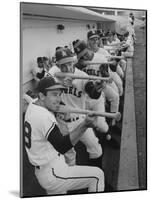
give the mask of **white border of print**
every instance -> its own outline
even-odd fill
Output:
[[[1,2],[0,21],[1,19],[1,40],[0,44],[1,66],[0,90],[1,94],[0,103],[1,107],[0,114],[0,170],[0,193],[1,199],[11,200],[12,199],[17,199],[19,195],[19,41],[19,0],[6,0]],[[95,1],[89,0],[60,0],[56,2],[56,0],[42,1],[36,1],[24,0],[24,2],[52,3],[93,6],[104,7],[126,8],[141,9],[148,9],[148,18],[150,18],[150,14],[149,10],[151,7],[148,0],[139,1],[125,0],[127,1],[113,0],[108,0],[104,1],[96,0]],[[148,191],[122,192],[88,195],[73,195],[72,198],[74,200],[81,199],[85,200],[87,199],[104,200],[112,199],[113,200],[118,198],[123,200],[132,199],[136,198],[138,200],[149,199],[150,191],[150,178],[148,178]],[[59,196],[57,197],[51,197],[51,199],[64,199],[68,200],[71,199],[71,196]],[[150,31],[151,24],[148,19],[148,27],[149,35]],[[148,169],[151,168],[150,159],[148,159]],[[148,93],[148,102],[151,102],[150,97],[149,90]],[[150,76],[150,70],[148,66],[148,81]],[[149,131],[148,129],[148,141],[151,141]],[[148,155],[151,155],[150,149],[148,149]],[[151,110],[150,105],[148,105],[148,111]],[[148,47],[150,46],[150,42],[148,40]],[[43,197],[43,199],[47,199],[50,197]],[[150,55],[149,48],[148,49],[148,55]],[[149,170],[148,171],[148,177],[150,177]],[[148,115],[148,119],[150,119],[150,115]],[[150,66],[151,62],[147,64]],[[149,82],[148,89],[150,85]],[[148,148],[150,145],[148,143]]]

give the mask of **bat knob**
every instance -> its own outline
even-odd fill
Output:
[[[120,121],[121,119],[121,113],[119,112],[117,112],[115,117],[116,121]]]

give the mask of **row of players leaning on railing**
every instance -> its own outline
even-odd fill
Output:
[[[33,91],[29,90],[23,97],[23,111],[25,114],[25,145],[29,160],[32,165],[37,166],[35,173],[40,185],[46,190],[48,194],[59,194],[68,190],[79,189],[83,187],[87,187],[89,192],[95,192],[104,191],[104,185],[106,188],[109,183],[106,183],[102,167],[102,156],[103,154],[102,145],[106,143],[114,148],[120,148],[120,144],[112,138],[112,132],[116,130],[120,135],[121,131],[118,128],[117,124],[121,120],[120,103],[124,96],[124,92],[125,76],[127,64],[127,58],[133,57],[134,47],[134,37],[128,32],[121,36],[115,33],[101,34],[96,30],[92,30],[87,33],[87,42],[78,39],[72,42],[72,49],[67,46],[62,47],[58,46],[55,50],[55,56],[52,60],[45,56],[37,58],[37,65],[32,71],[35,83]],[[58,185],[57,179],[53,182],[55,174],[53,170],[50,179],[44,180],[42,177],[46,172],[39,170],[45,165],[49,168],[60,171],[62,167],[65,171],[60,173],[60,176],[67,177],[83,176],[87,177],[92,176],[98,177],[97,188],[94,180],[88,179],[65,179],[72,184],[67,184],[60,181]],[[89,160],[86,167],[82,166],[76,169],[76,153],[74,146],[79,140],[84,144],[89,155]],[[75,171],[69,170],[70,176],[65,169],[68,166],[75,166]],[[50,142],[52,147],[42,148],[45,142],[47,147]],[[64,157],[64,161],[60,161],[60,154]],[[52,181],[52,184],[49,188],[47,184]],[[94,166],[98,169],[89,167],[87,166]],[[49,151],[51,155],[48,160]],[[58,152],[57,156],[54,152]]]

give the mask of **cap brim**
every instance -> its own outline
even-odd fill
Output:
[[[93,35],[88,38],[88,39],[97,38],[101,38],[97,35]]]
[[[64,64],[70,62],[74,62],[74,57],[67,57],[62,59],[58,61],[57,60],[57,64],[61,64],[59,65]]]
[[[61,89],[60,90],[65,88],[65,87],[59,84],[59,83],[57,84],[56,84],[45,89],[48,91],[55,90]]]

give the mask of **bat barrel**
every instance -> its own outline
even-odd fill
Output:
[[[88,114],[92,114],[99,117],[99,116],[102,117],[112,118],[117,120],[118,121],[120,120],[121,116],[121,114],[119,112],[115,113],[99,112],[92,111],[90,110],[74,109],[64,106],[61,106],[59,111],[57,112],[64,113],[72,113],[83,114],[87,115]]]
[[[80,79],[95,80],[102,80],[107,81],[110,79],[108,78],[96,76],[78,76],[70,73],[66,73],[58,72],[59,73],[55,73],[55,76],[58,78],[64,78],[69,77],[73,79]]]

